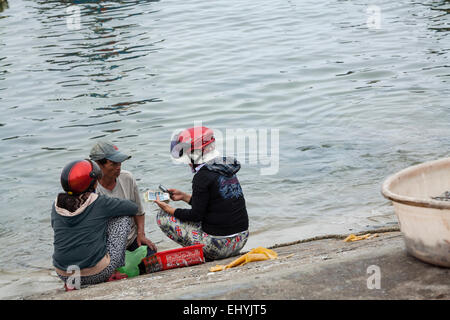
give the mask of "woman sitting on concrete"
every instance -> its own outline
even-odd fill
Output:
[[[95,162],[88,160],[72,161],[63,168],[61,175],[61,184],[66,193],[59,193],[52,207],[51,218],[51,224],[54,231],[54,245],[53,264],[60,279],[64,281],[66,289],[78,289],[83,286],[105,282],[114,274],[117,268],[125,265],[125,254],[127,238],[131,225],[129,216],[136,215],[138,208],[136,204],[128,200],[123,200],[95,194],[95,188],[102,175],[102,170]],[[69,278],[72,283],[67,282]]]
[[[183,246],[188,246],[196,244],[204,244],[203,250],[205,258],[209,260],[221,259],[236,255],[244,246],[249,236],[248,225],[248,217],[243,193],[236,175],[240,168],[240,163],[233,158],[219,157],[215,147],[215,138],[211,129],[204,127],[195,127],[183,131],[174,138],[171,145],[171,155],[176,160],[188,164],[195,175],[192,182],[192,196],[176,189],[167,189],[171,194],[171,199],[175,201],[182,200],[191,205],[191,209],[175,209],[165,202],[155,201],[162,210],[157,215],[157,222],[162,231],[171,239]]]

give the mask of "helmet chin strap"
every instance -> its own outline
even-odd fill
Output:
[[[194,154],[196,153],[192,152],[190,157],[191,163],[194,166],[199,165],[198,161],[200,160],[198,159],[201,159],[203,155],[203,153],[199,154],[194,161],[193,157],[196,155]]]

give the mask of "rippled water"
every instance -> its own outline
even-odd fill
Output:
[[[252,163],[251,152],[236,152],[222,143],[224,154],[237,154],[243,165],[239,175],[249,210],[251,237],[246,247],[266,246],[327,233],[344,233],[394,224],[396,220],[390,205],[380,194],[380,184],[386,176],[412,164],[447,156],[449,147],[450,1],[286,1],[156,1],[134,0],[110,1],[79,0],[68,1],[10,0],[8,7],[0,0],[0,204],[0,299],[62,286],[51,271],[52,240],[53,234],[50,224],[50,206],[59,190],[59,175],[62,167],[71,160],[86,157],[92,145],[101,138],[114,141],[120,149],[134,156],[122,166],[135,174],[142,191],[156,188],[159,183],[189,191],[191,176],[188,168],[173,164],[168,153],[170,137],[174,130],[200,123],[214,129],[227,139],[227,130],[244,129],[261,137],[265,131],[269,139],[279,131],[279,168],[274,174],[262,175],[261,170],[268,167],[260,152]],[[147,205],[147,234],[162,250],[175,247],[157,228],[153,218],[154,206]],[[73,11],[66,11],[71,4],[80,9],[80,29],[73,29]],[[369,4],[379,9],[379,24],[374,27],[367,20],[372,17]]]

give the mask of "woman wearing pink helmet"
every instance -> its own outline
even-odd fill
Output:
[[[191,168],[194,175],[192,183],[192,195],[175,189],[168,189],[171,194],[171,199],[175,201],[182,200],[191,205],[191,209],[175,209],[165,202],[155,201],[162,210],[157,214],[157,222],[162,231],[171,239],[183,246],[188,246],[196,244],[204,244],[203,250],[205,257],[209,260],[221,259],[236,255],[244,246],[249,236],[248,225],[248,217],[243,192],[236,174],[240,169],[240,164],[236,159],[228,157],[220,157],[215,147],[215,140],[213,131],[206,127],[195,127],[185,130],[176,135],[171,143],[171,155],[177,161],[188,164]]]

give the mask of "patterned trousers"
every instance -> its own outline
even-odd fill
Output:
[[[81,287],[101,283],[107,281],[117,268],[125,265],[125,254],[128,235],[131,229],[131,218],[128,216],[122,216],[113,218],[108,221],[107,232],[107,251],[110,256],[110,264],[100,272],[96,274],[88,276],[80,276]],[[57,276],[66,284],[69,277],[60,275]]]
[[[229,236],[216,236],[205,233],[201,227],[201,222],[182,221],[175,217],[161,210],[160,209],[156,217],[158,225],[163,232],[172,240],[184,247],[199,244],[204,244],[203,252],[206,259],[210,261],[218,259],[222,259],[237,255],[247,242],[249,234],[248,230]]]

